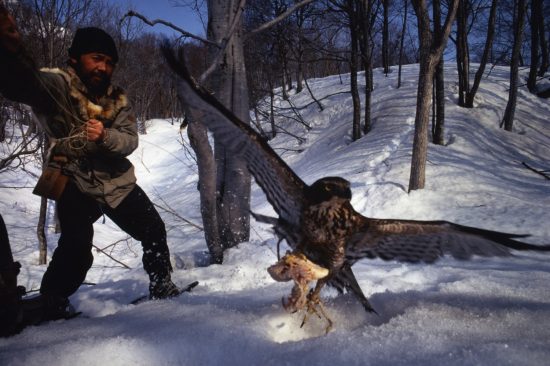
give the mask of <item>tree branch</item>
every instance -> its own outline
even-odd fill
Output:
[[[118,260],[109,254],[107,253],[103,250],[95,245],[92,246],[98,251],[110,258],[112,260],[118,263],[124,267],[128,269],[130,269],[132,268],[122,262]]]
[[[132,10],[131,10],[121,18],[120,23],[121,23],[127,18],[132,17],[136,17],[140,19],[145,23],[151,26],[153,26],[157,24],[161,24],[166,26],[182,34],[183,36],[191,38],[216,47],[220,47],[216,43],[195,35],[171,23],[161,19],[150,20],[144,16]]]
[[[311,3],[317,0],[304,0],[298,3],[291,7],[286,11],[277,17],[270,21],[265,23],[259,27],[253,30],[246,34],[245,39],[256,34],[261,32],[269,28],[283,20],[289,16],[293,12],[298,9]]]
[[[199,225],[198,225],[183,217],[176,212],[172,209],[169,209],[158,204],[154,203],[154,206],[161,209],[166,212],[171,214],[175,216],[179,219],[192,226],[201,231],[204,231],[204,228]]]

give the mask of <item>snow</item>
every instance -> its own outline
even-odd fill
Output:
[[[550,354],[550,263],[546,254],[518,253],[512,258],[476,258],[465,263],[446,258],[432,265],[413,265],[364,259],[353,267],[359,283],[380,315],[367,314],[353,296],[328,289],[321,294],[335,328],[325,336],[324,321],[313,317],[300,329],[303,313],[287,314],[282,307],[281,298],[289,294],[292,283],[275,283],[265,269],[276,261],[276,241],[268,226],[252,221],[251,240],[227,251],[223,265],[209,265],[202,231],[181,218],[201,226],[196,166],[186,135],[179,135],[179,121],[149,120],[147,134],[140,137],[140,146],[131,158],[136,168],[139,183],[158,206],[167,227],[176,283],[184,285],[197,279],[201,283],[191,293],[169,300],[127,305],[131,300],[147,292],[148,280],[141,264],[141,247],[107,219],[96,222],[94,244],[101,248],[109,246],[105,251],[132,269],[125,268],[98,251],[86,282],[70,300],[84,316],[27,328],[20,334],[0,341],[0,365],[335,365],[547,365]],[[308,81],[316,97],[321,99],[325,110],[321,112],[305,91],[290,98],[295,106],[310,105],[300,111],[312,130],[287,120],[278,121],[288,130],[306,140],[302,143],[282,133],[270,143],[308,184],[323,176],[338,175],[352,181],[353,206],[364,215],[381,218],[440,219],[482,228],[531,235],[526,242],[550,245],[550,182],[522,165],[522,161],[539,170],[547,169],[550,155],[549,100],[539,99],[521,88],[513,134],[498,128],[506,105],[508,68],[495,67],[481,85],[474,110],[457,107],[456,69],[446,66],[446,146],[429,146],[426,189],[407,193],[414,126],[414,111],[418,65],[405,66],[402,89],[395,89],[397,72],[386,77],[376,69],[372,131],[357,142],[351,142],[351,95],[336,93],[348,90],[349,75],[335,76]],[[36,177],[24,171],[0,175],[0,211],[6,221],[15,258],[24,265],[18,281],[29,290],[37,290],[46,266],[38,266],[35,230],[40,200],[31,193]],[[259,187],[253,186],[252,208],[256,212],[274,215]],[[57,240],[50,211],[48,235],[50,256]],[[279,107],[289,107],[280,99]],[[36,166],[27,169],[37,174]]]

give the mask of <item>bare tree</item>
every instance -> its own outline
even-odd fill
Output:
[[[360,40],[361,55],[364,72],[365,84],[364,120],[363,133],[366,134],[370,131],[372,122],[371,121],[371,103],[373,87],[373,80],[372,71],[373,67],[372,52],[372,30],[375,21],[376,11],[374,7],[375,0],[362,0],[360,7]]]
[[[469,0],[459,0],[456,19],[457,27],[456,47],[457,55],[457,64],[459,92],[459,106],[465,106],[465,99],[469,89],[469,62],[468,27],[468,16],[471,5]]]
[[[397,88],[401,88],[401,79],[402,69],[403,57],[404,45],[405,35],[407,27],[408,4],[408,0],[404,0],[403,20],[402,24],[402,28],[400,40],[399,55],[398,81]]]
[[[349,61],[350,69],[350,88],[353,104],[353,117],[352,140],[358,140],[361,136],[361,105],[358,86],[358,78],[359,44],[360,20],[358,16],[359,12],[360,2],[355,0],[347,0],[341,5],[348,15],[349,25],[351,49]]]
[[[548,39],[546,34],[546,30],[545,19],[548,20],[548,16],[545,17],[545,9],[543,1],[540,1],[540,11],[536,10],[534,15],[537,19],[539,34],[539,39],[541,51],[541,59],[540,68],[538,74],[539,78],[540,77],[544,76],[549,67],[550,63],[549,59],[550,57],[548,43]],[[548,3],[546,3],[546,9],[549,9]]]
[[[382,5],[383,9],[383,20],[382,43],[382,64],[384,71],[384,73],[387,77],[390,71],[389,51],[389,6],[390,0],[381,0]]]
[[[66,0],[62,1],[54,0],[33,0],[31,5],[34,13],[34,21],[28,22],[29,31],[40,46],[39,63],[44,66],[49,67],[57,66],[66,61],[66,52],[72,39],[72,31],[79,25],[85,24],[88,18],[92,13],[93,0]]]
[[[432,143],[439,145],[444,145],[444,132],[445,110],[444,79],[444,59],[441,57],[435,69],[435,74],[433,88],[434,93],[433,98],[432,129]],[[439,34],[442,32],[441,17],[441,10],[439,2],[435,1],[432,5],[434,30],[435,34]]]
[[[458,4],[458,0],[452,0],[449,4],[447,16],[442,31],[438,34],[432,34],[430,27],[430,18],[428,13],[426,0],[411,0],[418,20],[418,26],[420,49],[420,59],[419,76],[415,122],[415,130],[409,187],[409,191],[424,188],[425,182],[425,171],[427,156],[429,114],[430,112],[430,104],[432,100],[432,88],[435,69],[441,58],[443,52],[455,17]]]
[[[487,26],[487,31],[484,49],[478,68],[475,75],[472,87],[466,96],[465,107],[472,108],[474,104],[474,100],[482,79],[485,69],[486,65],[488,61],[493,42],[495,30],[495,24],[496,16],[497,12],[498,0],[492,0],[491,5],[489,18]]]
[[[517,92],[518,88],[520,55],[525,21],[525,16],[527,4],[527,0],[515,0],[516,10],[516,16],[514,20],[514,42],[511,55],[510,78],[510,84],[508,100],[503,119],[501,123],[501,127],[503,126],[506,131],[512,131],[517,99]]]
[[[540,37],[541,33],[539,28],[544,25],[544,23],[541,16],[543,11],[542,0],[531,0],[530,28],[531,38],[530,70],[527,82],[527,87],[531,93],[537,93],[536,86],[539,67],[539,47],[541,46]]]
[[[200,111],[193,110],[193,106],[184,106],[190,120],[188,132],[198,160],[201,200],[201,211],[203,218],[206,239],[212,258],[212,262],[221,263],[223,259],[223,250],[248,239],[249,235],[250,176],[244,161],[236,157],[226,154],[224,146],[215,142],[214,154],[210,146],[204,126],[200,125]],[[244,59],[242,17],[245,0],[235,0],[223,2],[211,0],[207,1],[208,15],[207,38],[209,67],[199,78],[199,82],[206,83],[220,101],[244,121],[249,121],[248,108],[248,91]],[[293,11],[313,1],[314,0],[302,0],[269,22],[252,31],[251,34],[258,34],[284,19]],[[128,13],[129,16],[137,16],[146,19],[142,16]],[[173,26],[165,22],[163,24]]]
[[[343,22],[349,31],[349,41],[350,47],[348,59],[350,76],[350,91],[352,96],[353,110],[352,133],[352,140],[358,140],[361,136],[361,107],[360,96],[358,86],[359,52],[359,42],[361,30],[361,12],[362,2],[358,0],[331,0],[330,2],[333,7],[333,12],[343,14]]]

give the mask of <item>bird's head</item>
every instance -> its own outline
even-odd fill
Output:
[[[340,177],[325,177],[318,180],[306,189],[305,196],[310,204],[318,204],[322,202],[328,201],[333,198],[336,197],[342,198],[350,201],[352,197],[350,186],[350,182]]]

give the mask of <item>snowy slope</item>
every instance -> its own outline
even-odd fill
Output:
[[[19,335],[0,341],[0,365],[296,365],[328,365],[334,363],[356,365],[546,365],[550,356],[550,262],[547,256],[529,253],[506,259],[478,259],[462,263],[447,258],[431,266],[364,260],[353,266],[361,287],[381,315],[367,314],[351,295],[338,296],[332,289],[322,294],[336,327],[325,337],[323,322],[313,318],[301,329],[302,314],[286,314],[279,300],[290,292],[291,284],[274,282],[264,270],[276,261],[275,242],[269,227],[252,221],[252,240],[228,251],[223,265],[204,266],[208,259],[201,230],[180,218],[201,226],[196,170],[187,138],[179,136],[178,123],[154,119],[132,158],[141,185],[157,205],[167,225],[177,284],[199,279],[200,284],[192,293],[173,300],[149,302],[134,307],[126,303],[147,291],[147,277],[142,269],[140,244],[128,238],[108,220],[96,222],[94,243],[105,251],[132,269],[126,268],[97,251],[94,265],[85,284],[70,300],[85,317],[28,328]],[[324,109],[321,113],[306,92],[290,96],[294,106],[310,105],[300,111],[312,129],[286,121],[279,121],[288,131],[305,139],[302,143],[282,133],[271,144],[308,184],[323,176],[338,175],[352,181],[353,206],[364,215],[383,218],[439,219],[500,231],[531,234],[527,242],[550,245],[550,181],[522,166],[522,161],[539,170],[550,169],[550,103],[521,89],[513,134],[498,128],[506,104],[508,69],[496,67],[481,85],[476,108],[469,110],[457,107],[456,70],[447,67],[446,146],[429,146],[426,189],[407,194],[412,144],[417,66],[405,66],[403,87],[396,90],[396,72],[386,78],[376,69],[372,132],[358,141],[351,143],[351,98],[347,91],[350,77],[343,75],[309,81],[316,97],[322,99]],[[38,289],[44,267],[36,265],[35,225],[40,203],[28,188],[0,188],[0,211],[7,223],[15,256],[23,265],[20,283],[30,289]],[[1,174],[0,187],[32,187],[36,178],[22,172]],[[253,211],[274,214],[260,189],[253,187]],[[50,227],[48,234],[50,253],[54,250],[57,236]]]

